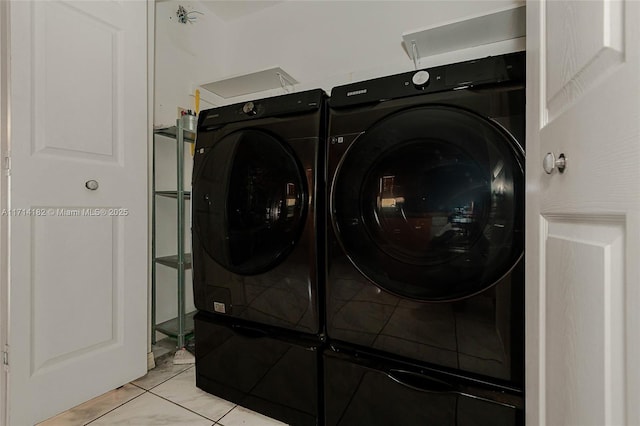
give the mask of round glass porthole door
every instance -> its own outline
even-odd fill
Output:
[[[443,301],[460,299],[477,293],[492,286],[512,268],[523,254],[524,184],[524,157],[521,148],[507,133],[488,120],[462,109],[442,106],[424,106],[396,113],[379,122],[357,139],[345,154],[332,184],[331,198],[332,222],[341,245],[353,265],[369,279],[383,289],[400,296],[422,301]]]
[[[258,274],[273,268],[289,254],[300,237],[306,213],[307,191],[301,169],[291,149],[269,133],[256,130],[243,130],[225,136],[208,150],[202,164],[198,169],[193,191],[194,227],[205,250],[211,258],[231,272],[246,275]]]

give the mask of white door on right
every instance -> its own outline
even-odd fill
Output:
[[[640,2],[634,0],[622,1],[593,0],[589,1],[527,1],[527,150],[526,343],[527,365],[526,388],[528,425],[564,426],[640,425]],[[566,160],[564,171],[560,161],[562,155]],[[542,167],[545,157],[547,170]]]

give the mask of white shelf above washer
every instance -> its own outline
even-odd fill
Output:
[[[526,33],[526,6],[517,6],[463,20],[451,22],[446,24],[403,33],[402,37],[409,56],[416,63],[421,58],[468,48],[524,37]]]
[[[239,75],[200,85],[200,87],[221,97],[226,99],[263,91],[280,88],[284,86],[292,86],[299,82],[279,67],[274,67],[248,74]]]

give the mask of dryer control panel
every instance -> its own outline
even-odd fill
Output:
[[[238,103],[202,111],[199,116],[198,129],[198,133],[217,128],[230,123],[245,121],[268,117],[277,117],[287,115],[307,113],[321,108],[327,95],[320,89],[301,92],[284,95],[252,101]]]

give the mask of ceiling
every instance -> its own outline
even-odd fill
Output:
[[[222,20],[229,21],[237,19],[254,13],[261,10],[275,5],[282,2],[282,0],[274,1],[260,1],[238,0],[200,0],[200,3],[207,7],[211,11]]]

